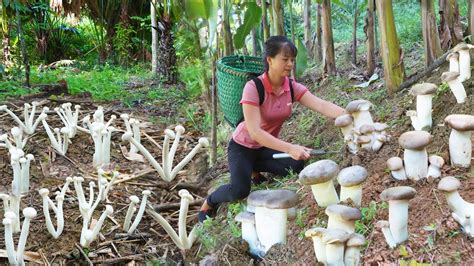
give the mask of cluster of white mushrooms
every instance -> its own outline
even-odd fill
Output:
[[[441,77],[442,81],[447,83],[456,99],[457,103],[464,103],[467,96],[465,89],[462,82],[470,79],[471,75],[471,66],[470,49],[474,49],[474,45],[464,43],[460,43],[454,47],[452,53],[448,55],[447,59],[449,62],[449,71],[443,73]]]
[[[43,125],[52,147],[57,153],[64,156],[78,131],[90,134],[94,142],[93,169],[97,170],[97,180],[89,182],[89,191],[87,199],[83,189],[84,176],[67,177],[63,186],[56,194],[54,200],[49,197],[50,191],[46,188],[42,188],[38,191],[43,200],[43,212],[45,219],[47,231],[56,239],[60,237],[64,229],[65,222],[63,208],[65,202],[69,202],[66,197],[71,197],[77,199],[81,216],[83,220],[80,241],[81,246],[88,247],[98,236],[107,217],[113,215],[113,206],[105,205],[98,220],[93,219],[94,211],[103,203],[108,203],[108,195],[119,175],[117,171],[109,172],[104,170],[110,163],[111,138],[114,132],[123,131],[122,139],[130,142],[130,148],[124,155],[126,159],[143,161],[143,156],[156,168],[161,178],[168,182],[174,179],[182,168],[198,153],[200,149],[209,145],[206,138],[199,139],[199,143],[192,150],[176,167],[172,168],[175,155],[179,145],[179,141],[184,131],[184,127],[176,126],[176,133],[170,130],[165,130],[165,140],[163,146],[163,169],[156,161],[151,154],[140,142],[140,132],[139,121],[126,114],[121,116],[125,125],[124,131],[111,126],[117,118],[113,115],[106,121],[103,108],[99,106],[91,118],[87,114],[82,120],[82,126],[78,126],[80,106],[76,105],[73,112],[71,103],[66,103],[53,110],[64,124],[62,128],[51,129],[47,121],[48,114],[52,113],[48,107],[43,107],[41,111],[37,116],[40,103],[34,101],[31,105],[26,103],[23,109],[23,121],[13,112],[4,105],[0,107],[0,111],[6,111],[19,126],[11,128],[11,135],[6,134],[0,135],[0,146],[9,150],[13,177],[11,192],[1,193],[0,198],[3,202],[4,211],[5,243],[10,264],[15,265],[24,265],[24,250],[28,235],[29,227],[29,221],[36,216],[36,210],[30,207],[23,209],[24,222],[20,224],[21,197],[29,192],[30,166],[35,157],[31,154],[25,154],[24,150],[27,144],[28,137],[34,134],[40,123]],[[189,249],[196,238],[196,233],[193,229],[189,236],[186,235],[186,219],[188,207],[193,198],[188,191],[183,190],[179,193],[182,199],[181,204],[178,236],[166,220],[147,206],[148,198],[152,192],[144,190],[140,205],[137,209],[140,199],[135,196],[130,196],[130,204],[123,222],[123,230],[129,234],[134,234],[147,208],[152,218],[158,221],[170,235],[180,249]],[[16,250],[12,238],[14,233],[20,233],[19,241]],[[75,197],[67,191],[72,182],[76,193]],[[50,211],[52,210],[56,219],[54,224]],[[175,139],[170,149],[169,145],[170,139]],[[135,219],[131,220],[136,212]]]
[[[339,116],[335,121],[335,126],[341,129],[344,136],[344,141],[347,145],[351,153],[356,154],[360,149],[377,152],[382,147],[384,143],[388,141],[388,136],[385,131],[387,127],[387,125],[383,123],[374,123],[370,111],[372,105],[369,101],[363,100],[356,100],[349,103],[346,108],[347,114]]]

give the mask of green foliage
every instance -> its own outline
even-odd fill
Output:
[[[133,48],[132,36],[136,34],[134,29],[128,25],[122,23],[118,23],[115,28],[116,33],[113,39],[114,50],[115,50],[117,57],[116,59],[120,65],[127,65],[130,60],[130,52]]]
[[[297,77],[300,77],[306,69],[307,65],[308,55],[306,47],[303,42],[299,37],[296,41],[296,45],[298,50],[298,54],[296,58],[296,73],[295,73]]]
[[[374,230],[375,217],[376,217],[378,211],[383,209],[387,209],[389,205],[385,202],[383,202],[378,204],[374,201],[371,201],[368,207],[362,207],[361,210],[362,217],[361,219],[356,221],[355,226],[355,231],[360,234],[365,235]]]
[[[244,46],[246,37],[251,31],[255,27],[261,22],[262,12],[261,8],[254,2],[251,1],[246,4],[246,9],[244,17],[244,21],[242,25],[237,29],[234,38],[234,44],[236,49],[240,49]]]

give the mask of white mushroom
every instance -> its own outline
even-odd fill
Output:
[[[344,255],[344,265],[360,265],[360,252],[361,248],[365,243],[365,238],[363,235],[354,233],[350,237],[347,241],[346,243],[346,247]]]
[[[431,155],[429,158],[429,165],[427,177],[438,178],[441,176],[441,169],[444,164],[444,160],[442,157],[435,155]]]
[[[412,95],[416,96],[416,112],[417,116],[416,117],[418,126],[423,130],[427,130],[427,131],[431,128],[432,124],[432,99],[437,89],[437,85],[430,83],[423,83],[412,86],[410,92]]]
[[[408,239],[408,214],[409,200],[413,198],[416,194],[416,190],[410,187],[404,186],[396,187],[389,188],[383,191],[380,196],[383,201],[388,201],[389,205],[389,221],[390,231],[393,238],[396,244],[402,243],[404,241]]]
[[[151,195],[151,191],[148,190],[144,190],[142,193],[143,196],[141,201],[139,211],[138,209],[137,215],[134,221],[128,230],[127,234],[132,234],[135,230],[140,222],[143,216],[146,206],[148,196]]]
[[[472,144],[471,140],[472,130],[474,130],[474,115],[468,115],[454,114],[446,117],[445,121],[452,129],[449,140],[449,151],[451,163],[453,166],[466,167],[466,168],[470,166],[472,154]]]
[[[334,162],[330,160],[321,160],[307,166],[300,172],[299,177],[299,181],[303,184],[310,185],[314,196],[318,206],[322,207],[326,207],[332,204],[335,204],[339,202],[339,198],[335,190],[333,180],[337,174],[339,170],[338,165]]]
[[[380,149],[383,145],[388,139],[388,137],[385,131],[385,130],[388,126],[387,124],[383,123],[374,123],[374,129],[375,129],[373,137],[374,141],[372,145],[372,150],[376,152],[380,150]]]
[[[398,157],[392,157],[388,160],[387,161],[387,165],[389,169],[391,172],[391,176],[397,180],[405,180],[407,179],[402,159]]]
[[[361,219],[361,213],[359,209],[343,205],[338,204],[334,204],[326,208],[325,213],[329,216],[327,229],[338,229],[343,230],[349,233],[354,233],[355,229],[355,221]]]
[[[387,244],[388,244],[390,248],[392,248],[396,247],[397,244],[393,237],[391,232],[390,229],[390,225],[388,221],[384,220],[381,220],[376,223],[376,227],[381,229]]]
[[[258,238],[263,247],[264,252],[266,252],[275,244],[281,243],[282,244],[286,244],[287,234],[287,209],[295,206],[297,202],[297,197],[295,192],[287,190],[261,190],[252,192],[247,199],[248,204],[255,206],[255,216],[256,230]]]
[[[107,216],[112,214],[113,212],[113,207],[110,205],[106,205],[106,209],[105,210],[101,215],[99,219],[92,229],[87,229],[85,233],[84,238],[85,241],[80,243],[82,247],[89,247],[90,243],[94,241],[98,235]]]
[[[322,241],[323,235],[327,232],[327,228],[315,227],[317,228],[312,228],[308,230],[305,232],[305,236],[312,239],[315,253],[317,259],[319,263],[321,263],[326,264],[326,254],[325,256],[326,250],[326,246],[324,242]]]
[[[459,55],[457,52],[453,52],[449,54],[448,55],[446,59],[448,62],[449,60],[449,72],[458,72],[459,74]]]
[[[362,183],[366,180],[368,175],[367,171],[364,167],[356,165],[355,166],[348,167],[341,170],[338,175],[338,182],[341,186],[340,197],[340,201],[345,201],[351,199],[355,206],[360,207],[362,199]]]
[[[138,203],[140,201],[138,197],[134,195],[133,195],[129,197],[130,201],[130,204],[128,209],[126,215],[123,226],[123,230],[126,231],[130,228],[130,224],[132,216],[136,209],[136,207],[135,207]]]
[[[345,243],[349,238],[351,234],[343,230],[335,229],[331,229],[326,232],[323,237],[323,241],[326,245],[325,256],[326,254],[326,261],[327,265],[344,265],[344,253]]]
[[[352,133],[353,125],[353,119],[351,115],[349,114],[345,114],[340,116],[335,119],[335,126],[341,129],[342,132],[344,137],[344,141],[348,146],[350,152],[354,154],[358,152],[358,146],[356,145],[354,137]]]
[[[236,221],[241,223],[242,227],[242,239],[246,241],[249,245],[250,253],[258,257],[262,257],[265,255],[265,251],[262,248],[257,235],[255,225],[255,214],[250,212],[246,211],[238,214],[235,218]]]
[[[426,147],[431,141],[432,137],[428,132],[422,131],[410,131],[402,134],[399,139],[399,143],[404,149],[404,161],[405,171],[408,178],[416,181],[422,178],[426,178],[428,169],[428,158],[427,154]]]
[[[471,75],[471,65],[470,67],[471,61],[469,47],[464,43],[459,43],[453,48],[453,52],[455,52],[459,53],[459,74],[460,74],[458,78],[460,82],[462,82],[470,79]]]
[[[360,127],[365,124],[369,125],[373,125],[373,121],[369,110],[372,105],[373,104],[368,101],[364,100],[357,100],[350,102],[346,107],[346,111],[350,114],[351,114],[354,120],[354,125],[355,129],[359,130]]]
[[[442,81],[447,83],[449,86],[456,99],[457,103],[464,103],[467,97],[465,89],[462,83],[459,79],[459,73],[457,72],[444,72],[441,77]]]

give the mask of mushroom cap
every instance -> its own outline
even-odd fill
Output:
[[[458,44],[453,48],[453,52],[458,52],[462,50],[469,50],[469,48],[467,44],[463,42],[462,42]]]
[[[22,130],[18,127],[13,127],[11,130],[12,137],[13,136],[18,136],[22,134]]]
[[[442,73],[441,78],[442,81],[445,82],[451,81],[455,79],[460,75],[459,72],[451,71],[453,72],[446,72]]]
[[[367,135],[362,135],[358,137],[356,141],[359,144],[365,144],[371,142],[372,138],[371,136]]]
[[[341,127],[345,127],[352,124],[353,120],[352,116],[349,114],[345,114],[338,116],[335,120],[335,126],[339,128]]]
[[[333,216],[348,221],[353,221],[361,219],[362,215],[360,210],[356,208],[351,207],[339,204],[335,204],[328,206],[325,211],[325,213],[329,216]]]
[[[31,219],[35,217],[36,217],[37,213],[37,212],[34,208],[30,207],[26,207],[28,208],[23,209],[23,214],[25,218],[27,218]]]
[[[209,144],[209,140],[206,138],[204,137],[200,137],[198,143],[203,147],[207,147],[211,144]]]
[[[321,237],[326,233],[328,229],[320,227],[315,227],[310,229],[305,232],[305,237],[313,237],[317,236]]]
[[[324,234],[322,240],[324,243],[329,244],[338,244],[345,243],[349,238],[351,234],[345,231],[346,230],[336,229],[328,229]]]
[[[149,190],[143,190],[142,193],[142,195],[147,196],[151,195],[151,191]]]
[[[361,100],[355,100],[351,102],[346,106],[346,110],[348,113],[352,113],[360,111],[364,111],[369,110],[372,105],[372,103],[366,100],[365,100],[359,99]]]
[[[440,156],[436,155],[432,155],[429,157],[429,161],[430,165],[434,165],[440,168],[444,165],[444,159]]]
[[[136,204],[140,201],[138,197],[134,195],[131,195],[129,198],[132,203]]]
[[[469,131],[474,130],[474,116],[472,115],[458,114],[453,114],[448,116],[447,116],[444,121],[452,128],[457,130],[460,131]]]
[[[185,189],[181,189],[178,193],[181,198],[185,198],[189,200],[190,201],[194,200],[193,196],[189,193],[189,191]]]
[[[123,134],[122,137],[122,141],[130,141],[132,139],[133,135],[133,133],[131,132],[127,132]]]
[[[28,154],[27,153],[26,158],[31,161],[32,160],[34,160],[34,155],[30,154]]]
[[[365,237],[363,235],[356,233],[352,233],[354,234],[351,234],[349,239],[347,240],[346,245],[347,246],[361,246],[365,244]]]
[[[432,137],[429,132],[423,131],[409,131],[402,134],[399,139],[399,144],[405,149],[411,149],[413,150],[422,149],[428,145],[431,141]]]
[[[401,158],[399,157],[391,157],[391,158],[387,160],[387,165],[390,170],[393,171],[399,170],[403,168],[403,162]]]
[[[18,217],[17,216],[14,212],[10,211],[6,211],[8,212],[5,212],[4,217],[7,218],[14,220]]]
[[[366,124],[362,125],[361,125],[359,129],[360,133],[364,135],[367,135],[373,132],[374,130],[375,132],[375,127],[373,125],[369,125]]]
[[[47,196],[49,194],[49,190],[47,188],[43,188],[38,191],[41,196],[44,197],[42,196]]]
[[[397,186],[399,187],[395,187],[389,188],[383,191],[380,196],[382,200],[386,201],[393,200],[407,200],[411,199],[415,196],[416,192],[417,191],[413,188],[408,186]]]
[[[365,181],[368,175],[367,171],[364,167],[357,165],[349,167],[348,167],[341,170],[338,175],[338,181],[341,186],[347,187],[359,185]]]
[[[443,178],[442,178],[438,185],[438,189],[445,192],[452,192],[458,190],[461,185],[461,183],[459,180],[452,176],[448,176]]]
[[[300,172],[299,177],[300,182],[306,185],[310,185],[322,183],[326,182],[333,179],[336,174],[338,173],[339,169],[338,165],[334,161],[328,160],[321,160],[311,164],[307,166]]]
[[[11,225],[13,223],[12,219],[8,218],[4,218],[2,221],[3,225]]]
[[[129,115],[127,114],[122,114],[119,116],[123,119],[129,119]]]
[[[297,202],[297,196],[295,192],[288,190],[260,190],[252,192],[249,196],[247,200],[248,204],[257,207],[265,207],[271,209],[287,209],[295,206]]]
[[[165,129],[164,133],[165,133],[166,136],[172,139],[176,138],[175,137],[175,135],[174,131],[173,131],[169,129]]]
[[[430,95],[435,93],[437,89],[437,85],[430,83],[419,83],[421,84],[417,84],[411,87],[410,93],[415,96],[422,95]]]
[[[105,213],[108,215],[112,214],[113,212],[113,207],[110,205],[106,205]]]
[[[181,125],[177,125],[175,128],[175,130],[176,132],[181,134],[185,132],[185,128]]]
[[[247,211],[246,211],[239,213],[235,218],[235,220],[238,222],[245,222],[253,224],[255,224],[255,214]]]
[[[379,132],[384,130],[388,128],[388,125],[385,123],[380,123],[376,122],[378,123],[374,123],[374,125],[373,125],[375,129],[375,131],[379,131]]]
[[[459,58],[459,54],[457,52],[453,52],[449,54],[448,55],[446,59],[448,61],[452,58],[457,60]]]

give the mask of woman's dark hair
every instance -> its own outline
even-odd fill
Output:
[[[269,67],[267,60],[267,57],[274,57],[281,52],[283,52],[288,55],[292,57],[296,57],[297,55],[297,49],[295,45],[285,36],[271,36],[265,43],[264,51],[263,55],[263,59],[265,67],[265,71],[268,71]]]

